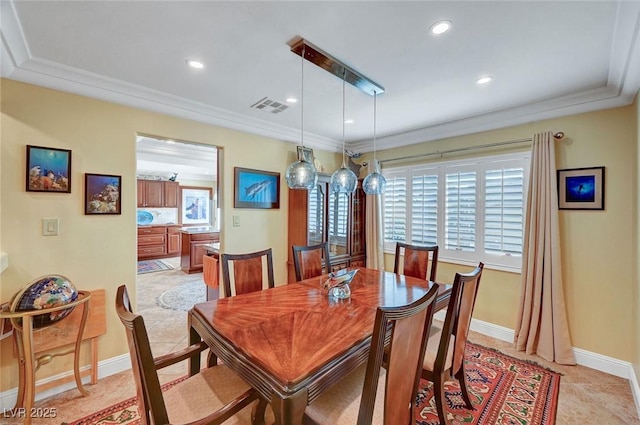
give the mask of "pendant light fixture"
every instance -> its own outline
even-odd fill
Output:
[[[298,160],[288,166],[285,176],[288,187],[292,189],[302,189],[311,190],[316,186],[318,178],[315,166],[304,159],[303,150],[298,150]],[[304,66],[305,50],[303,46],[301,57],[301,93],[300,97],[301,125],[301,144],[304,148]]]
[[[335,193],[344,193],[349,194],[355,191],[357,184],[357,177],[353,171],[346,167],[345,158],[345,99],[346,71],[343,69],[343,85],[342,89],[343,93],[342,102],[343,111],[342,122],[342,166],[332,174],[330,185],[330,190]]]
[[[386,180],[384,176],[379,173],[379,165],[376,158],[376,123],[377,101],[377,94],[375,91],[373,98],[374,98],[373,135],[373,172],[372,172],[366,176],[363,182],[363,189],[366,194],[371,195],[379,195],[383,193],[386,185]]]

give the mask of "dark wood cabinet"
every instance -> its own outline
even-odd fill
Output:
[[[140,207],[152,208],[150,207],[159,208],[165,207],[172,208],[177,208],[179,203],[179,183],[170,181],[148,180],[137,180],[137,206]]]
[[[219,241],[219,233],[215,232],[199,233],[193,233],[183,232],[181,239],[181,269],[185,272],[190,274],[204,271],[203,270],[203,256],[206,255],[207,251],[206,245]]]
[[[180,255],[180,241],[181,235],[180,231],[181,227],[177,225],[171,226],[157,225],[159,226],[150,226],[138,227],[138,260],[163,258],[170,257],[174,257]]]
[[[330,175],[319,175],[317,186],[312,191],[289,189],[288,236],[288,277],[289,283],[295,281],[295,273],[291,249],[291,245],[313,245],[329,240],[330,258],[333,271],[348,267],[365,265],[365,196],[360,181],[354,194],[336,194],[329,191]]]
[[[179,227],[167,227],[167,254],[171,254],[172,256],[176,256],[180,255],[181,249],[181,232]]]

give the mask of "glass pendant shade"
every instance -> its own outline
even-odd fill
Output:
[[[363,182],[363,189],[366,194],[371,195],[379,195],[383,193],[385,189],[386,183],[385,177],[376,171],[366,176]]]
[[[314,165],[300,159],[299,160],[289,165],[286,171],[285,177],[288,187],[292,189],[302,189],[311,190],[316,186],[318,177]]]
[[[356,188],[357,184],[357,177],[353,171],[343,166],[332,174],[330,185],[330,190],[335,193],[345,193],[349,194],[354,192]]]

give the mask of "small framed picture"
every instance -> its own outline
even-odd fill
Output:
[[[211,188],[191,186],[180,186],[181,196],[181,224],[186,225],[206,224],[211,225],[211,206],[212,190]]]
[[[280,185],[280,173],[234,167],[234,208],[279,209]]]
[[[591,167],[589,168],[582,168],[557,170],[558,188],[558,203],[559,209],[588,210],[604,210],[605,203],[604,198],[605,167]]]
[[[102,214],[121,214],[121,176],[111,175],[85,173],[85,194],[84,198],[85,206],[85,215]]]
[[[310,148],[305,147],[301,146],[297,146],[298,159],[307,162],[311,164],[314,164],[314,159],[313,150]]]
[[[48,192],[71,193],[71,150],[44,147],[27,145],[26,158],[26,191],[37,192]]]

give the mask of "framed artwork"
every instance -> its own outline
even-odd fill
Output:
[[[305,147],[301,146],[297,146],[298,159],[303,160],[311,164],[314,164],[314,159],[313,150],[310,148]]]
[[[26,191],[39,192],[48,192],[71,193],[71,150],[44,147],[27,145],[26,158]]]
[[[93,174],[85,173],[85,193],[84,197],[85,207],[85,215],[102,214],[121,214],[121,176],[100,174]]]
[[[248,169],[238,167],[234,167],[234,208],[279,209],[280,187],[280,173]]]
[[[181,197],[180,210],[181,223],[184,225],[191,225],[202,224],[211,225],[211,208],[212,188],[189,186],[180,186]]]
[[[558,188],[558,201],[559,209],[588,210],[604,210],[604,195],[605,167],[593,167],[589,168],[582,168],[557,170]]]

